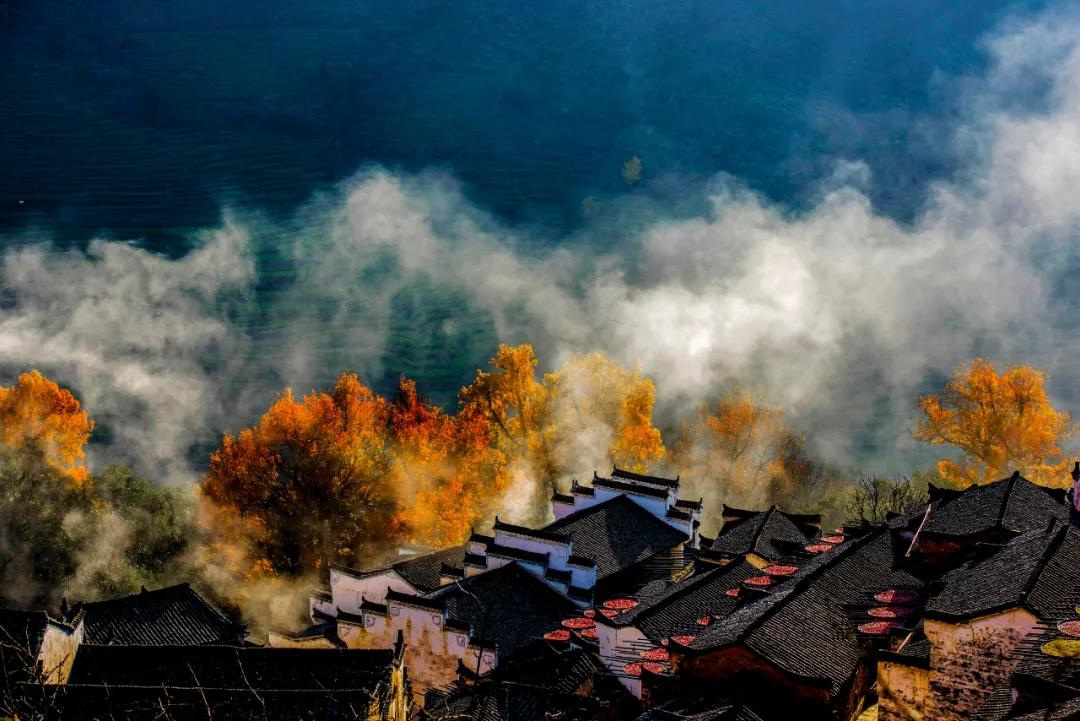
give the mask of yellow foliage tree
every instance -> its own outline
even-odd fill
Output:
[[[475,522],[491,513],[507,483],[503,454],[493,445],[491,428],[479,418],[469,415],[449,416],[440,408],[421,400],[413,381],[402,377],[397,398],[390,406],[390,428],[394,445],[393,486],[398,495],[400,508],[395,523],[401,534],[415,541],[436,547],[459,543],[465,540]]]
[[[551,455],[551,432],[549,396],[548,388],[536,378],[537,358],[531,345],[523,344],[518,346],[500,345],[495,356],[490,361],[491,371],[478,370],[473,383],[461,389],[459,396],[459,415],[464,422],[479,422],[488,426],[496,447],[501,450],[508,465],[521,464],[532,477],[551,478],[555,473]]]
[[[652,381],[637,369],[627,369],[597,353],[573,356],[557,371],[536,379],[537,356],[530,344],[515,346],[501,345],[491,363],[491,371],[478,371],[475,381],[460,392],[460,419],[481,419],[490,426],[494,444],[502,453],[509,472],[524,473],[535,485],[534,508],[544,508],[557,479],[588,470],[581,464],[613,463],[640,472],[663,458],[665,451],[660,431],[651,424],[656,392]]]
[[[651,380],[636,369],[625,368],[598,353],[572,356],[558,372],[545,375],[544,385],[550,400],[553,445],[561,451],[553,463],[560,474],[581,472],[580,463],[596,459],[595,453],[602,453],[616,465],[635,472],[644,472],[663,457],[665,451],[660,430],[652,426],[652,414],[655,401],[655,388]],[[586,446],[590,441],[601,446],[591,453],[590,449],[581,447],[583,441]]]
[[[782,409],[765,404],[743,389],[735,388],[713,406],[703,405],[695,422],[686,425],[669,458],[669,464],[685,477],[722,487],[726,497],[747,505],[761,505],[768,497],[773,486],[788,473],[790,448],[801,447],[801,439],[784,422]]]
[[[86,483],[89,474],[84,465],[86,444],[94,425],[73,394],[35,370],[21,375],[13,387],[0,387],[0,442],[13,447],[30,448],[40,453],[47,463],[61,471],[78,484]]]
[[[995,480],[1017,469],[1032,481],[1051,486],[1066,484],[1068,463],[1058,445],[1073,435],[1075,430],[1068,413],[1053,409],[1045,391],[1045,374],[1026,365],[1012,366],[999,375],[994,366],[983,358],[977,358],[959,369],[940,395],[928,395],[920,398],[919,404],[924,416],[913,429],[913,438],[935,445],[952,445],[964,455],[960,460],[945,459],[938,463],[938,472],[949,482],[961,487]]]
[[[387,487],[390,476],[386,401],[361,384],[354,374],[342,374],[331,393],[311,393],[298,402],[287,389],[254,427],[242,430],[238,435],[224,434],[221,447],[214,452],[200,488],[202,496],[217,506],[223,526],[253,551],[252,570],[294,575],[339,562],[355,562],[369,545],[384,541],[394,509],[391,490]]]

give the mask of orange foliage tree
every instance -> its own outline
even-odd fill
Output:
[[[945,459],[938,463],[938,472],[950,483],[960,486],[990,482],[1019,469],[1032,481],[1058,487],[1066,481],[1067,460],[1063,459],[1059,444],[1073,435],[1075,430],[1068,413],[1054,410],[1045,392],[1045,374],[1026,365],[1012,366],[999,375],[994,366],[983,358],[976,359],[957,370],[940,395],[928,395],[920,398],[919,404],[924,416],[913,429],[913,438],[935,445],[954,446],[963,455],[960,460]]]
[[[395,508],[389,484],[391,461],[387,440],[387,402],[360,383],[354,374],[342,374],[331,393],[311,393],[298,402],[288,390],[267,412],[257,425],[236,435],[226,434],[219,449],[213,453],[200,489],[203,497],[213,503],[244,542],[254,551],[253,569],[259,572],[295,575],[311,569],[325,568],[335,562],[353,562],[368,548],[385,538]]]
[[[668,458],[668,465],[697,485],[699,492],[707,496],[721,491],[723,499],[754,507],[770,501],[783,501],[790,509],[803,487],[815,480],[821,469],[806,456],[803,440],[784,420],[780,407],[765,404],[743,389],[735,388],[715,404],[702,406],[696,420],[685,425]]]
[[[491,428],[478,417],[467,415],[450,416],[441,409],[422,400],[413,381],[401,378],[397,397],[390,407],[390,429],[394,448],[393,485],[398,496],[400,510],[394,521],[401,533],[412,540],[434,546],[443,546],[464,541],[476,521],[490,514],[506,486],[505,457],[493,444]]]
[[[401,378],[395,399],[389,403],[361,385],[354,375],[342,375],[332,393],[312,393],[298,403],[287,390],[254,427],[224,436],[200,488],[207,505],[203,516],[221,543],[220,557],[239,556],[247,567],[235,569],[249,575],[280,573],[297,574],[336,562],[349,562],[393,539],[406,539],[439,547],[464,541],[473,526],[498,512],[513,479],[525,479],[538,496],[525,503],[537,518],[546,511],[555,480],[592,460],[643,470],[663,456],[665,446],[651,419],[656,389],[638,370],[627,370],[596,354],[571,358],[560,371],[537,379],[535,352],[528,345],[500,346],[488,369],[478,371],[473,382],[460,391],[458,412],[452,415],[422,399],[413,380]]]
[[[500,453],[503,466],[502,477],[523,478],[533,484],[534,496],[527,504],[536,513],[543,496],[542,488],[551,486],[557,473],[553,460],[550,397],[547,389],[536,377],[537,358],[531,345],[523,344],[518,346],[500,345],[490,363],[491,371],[478,370],[473,383],[462,388],[459,394],[459,416],[463,422],[472,424],[491,439],[492,446]]]
[[[73,394],[35,370],[19,376],[17,383],[11,387],[0,387],[0,442],[12,447],[27,448],[40,453],[46,463],[62,472],[79,485],[87,482],[88,472],[84,465],[86,444],[94,425]]]
[[[664,449],[660,431],[651,424],[656,388],[638,369],[628,370],[596,353],[571,357],[559,370],[537,378],[537,359],[531,344],[515,346],[501,345],[491,363],[491,371],[478,371],[475,381],[460,392],[460,418],[478,419],[487,426],[494,445],[502,454],[509,473],[529,478],[534,489],[533,513],[541,513],[558,479],[582,471],[582,464],[600,465],[613,462],[641,472],[663,457]]]
[[[473,383],[461,389],[459,396],[460,415],[485,421],[490,427],[500,445],[504,447],[511,457],[543,458],[547,455],[549,418],[548,394],[543,384],[536,379],[537,358],[531,345],[523,344],[518,346],[500,345],[495,356],[490,361],[491,371],[478,370]]]
[[[597,353],[570,357],[558,372],[545,375],[545,389],[550,399],[553,446],[559,450],[556,466],[561,474],[581,472],[580,463],[589,461],[600,462],[596,455],[601,454],[615,464],[634,472],[644,472],[663,457],[665,451],[660,430],[652,425],[652,414],[655,401],[655,388],[651,380],[636,369],[625,368]]]

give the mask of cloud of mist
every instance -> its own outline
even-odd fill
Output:
[[[536,229],[510,229],[470,203],[451,177],[437,172],[409,176],[375,168],[307,204],[292,220],[273,227],[233,215],[183,258],[167,259],[125,243],[95,240],[85,252],[55,252],[47,242],[23,244],[0,259],[0,366],[14,371],[36,366],[73,386],[92,415],[113,431],[98,453],[127,461],[161,481],[195,476],[188,449],[253,421],[286,382],[301,391],[347,368],[369,378],[381,372],[397,295],[447,290],[463,300],[450,319],[483,313],[504,342],[533,342],[546,365],[556,367],[573,353],[598,350],[655,378],[660,416],[682,417],[735,382],[765,389],[829,461],[852,462],[867,443],[880,458],[902,458],[914,448],[906,433],[919,391],[977,353],[1000,362],[1029,362],[1048,369],[1057,388],[1080,382],[1066,354],[1078,331],[1053,310],[1062,257],[1075,252],[1080,211],[1080,25],[1075,16],[1050,15],[1005,25],[985,43],[993,62],[986,76],[956,82],[963,114],[954,131],[950,153],[965,160],[955,179],[932,186],[925,208],[906,224],[876,213],[867,196],[868,170],[856,163],[841,164],[812,207],[799,213],[773,204],[726,176],[684,191],[708,209],[694,217],[667,211],[643,191],[612,201],[598,219],[567,238],[546,238]],[[255,303],[261,276],[256,252],[271,242],[292,275]]]
[[[74,388],[84,405],[112,436],[91,447],[91,464],[99,454],[106,461],[130,461],[160,481],[178,481],[191,477],[187,454],[191,442],[219,430],[229,417],[226,399],[236,394],[227,384],[239,381],[247,340],[226,317],[230,297],[239,303],[253,282],[253,266],[246,249],[247,237],[242,229],[228,224],[205,235],[199,248],[177,261],[161,257],[126,243],[94,240],[85,251],[56,252],[47,244],[30,244],[5,252],[0,265],[0,282],[5,302],[0,313],[0,365],[9,369],[42,368]]]

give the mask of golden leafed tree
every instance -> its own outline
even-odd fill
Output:
[[[386,401],[361,384],[354,374],[342,374],[331,393],[311,393],[298,402],[288,390],[255,425],[235,435],[225,434],[220,448],[214,452],[200,489],[203,496],[217,507],[222,532],[228,529],[253,550],[252,568],[269,573],[295,575],[337,562],[355,562],[371,545],[385,541],[395,509],[393,493],[388,487],[392,464],[388,440],[388,410]]]
[[[1059,445],[1073,435],[1075,430],[1068,413],[1053,409],[1045,390],[1045,373],[1024,365],[1009,367],[1001,374],[985,359],[978,358],[957,370],[940,395],[928,395],[920,398],[919,404],[924,416],[913,429],[913,438],[935,445],[952,446],[962,454],[959,460],[944,459],[938,463],[938,471],[948,481],[959,486],[990,482],[1018,470],[1031,480],[1048,486],[1061,486],[1068,480],[1066,473],[1068,464]]]
[[[468,415],[450,416],[437,406],[425,402],[419,396],[415,382],[402,377],[397,397],[390,407],[390,429],[394,452],[393,469],[393,486],[398,496],[400,510],[394,520],[399,532],[411,540],[435,547],[459,543],[466,539],[473,524],[494,512],[493,504],[497,502],[506,486],[505,458],[494,444],[493,429],[479,417]]]
[[[737,388],[726,394],[717,404],[702,406],[696,420],[686,424],[668,459],[669,465],[694,484],[700,493],[730,503],[758,506],[772,500],[783,502],[809,481],[816,470],[804,452],[802,440],[784,420],[782,409],[766,404],[747,391]]]
[[[556,472],[552,461],[549,391],[536,377],[537,358],[531,345],[523,344],[518,346],[500,345],[496,354],[490,361],[490,371],[478,370],[474,382],[461,389],[459,396],[459,417],[461,422],[479,424],[486,427],[494,445],[502,452],[507,466],[515,466],[531,478],[552,479]]]
[[[37,371],[21,374],[17,383],[11,387],[0,387],[0,442],[11,447],[23,448],[38,452],[49,465],[61,471],[79,485],[86,482],[88,473],[84,465],[86,444],[94,425],[74,395]]]
[[[652,426],[652,414],[655,401],[655,386],[638,368],[628,369],[597,353],[571,356],[558,372],[545,375],[544,384],[550,400],[553,446],[559,453],[553,463],[562,475],[583,472],[582,464],[601,465],[608,462],[636,472],[644,472],[663,457],[665,451],[660,430]]]
[[[636,369],[628,369],[597,353],[572,356],[559,370],[537,378],[537,358],[531,345],[500,346],[489,371],[478,371],[475,381],[461,390],[459,423],[478,420],[487,426],[493,446],[501,452],[507,474],[526,477],[533,485],[533,508],[538,512],[543,509],[558,479],[599,469],[611,463],[644,472],[663,457],[665,451],[660,431],[651,424],[656,391],[651,380]]]

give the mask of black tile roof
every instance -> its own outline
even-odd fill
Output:
[[[930,669],[930,660],[931,644],[920,627],[912,632],[910,638],[896,651],[884,650],[878,651],[878,659],[924,669]]]
[[[84,612],[84,643],[100,645],[139,646],[193,645],[206,644],[242,644],[246,635],[246,627],[231,621],[186,583],[111,600],[87,603],[76,607]]]
[[[463,578],[465,575],[463,566],[453,566],[443,563],[440,572],[441,576],[455,578]]]
[[[575,693],[597,675],[611,675],[597,654],[579,648],[561,649],[542,641],[523,648],[510,659],[500,662],[497,667],[482,678],[491,681],[508,682],[552,689],[568,694]]]
[[[747,578],[761,574],[759,570],[741,559],[719,568],[713,568],[676,584],[672,584],[661,592],[640,596],[638,606],[609,620],[601,618],[599,622],[617,626],[633,625],[638,627],[651,639],[657,642],[673,635],[689,634],[693,635],[703,631],[696,621],[704,615],[717,616],[728,616],[739,604],[739,600],[727,595],[727,591],[738,586]]]
[[[414,588],[423,593],[428,593],[440,587],[441,583],[441,570],[444,563],[453,566],[461,566],[466,552],[466,545],[461,545],[420,555],[391,564],[394,571]]]
[[[487,644],[495,644],[502,659],[519,648],[542,637],[544,633],[557,627],[560,621],[572,614],[577,607],[546,584],[513,562],[500,568],[453,583],[431,596],[432,600],[444,605],[450,621],[461,624],[471,629],[470,635],[476,641]]]
[[[689,536],[657,518],[625,496],[621,495],[569,515],[546,526],[544,530],[567,534],[573,538],[573,554],[591,559],[596,563],[598,580],[617,573],[658,553],[674,548],[687,540]]]
[[[724,515],[728,516],[730,511],[739,511],[735,518],[725,523],[708,550],[712,553],[728,556],[736,556],[752,553],[769,560],[775,560],[791,555],[793,547],[801,547],[816,537],[820,529],[804,520],[807,516],[785,513],[773,505],[767,512],[746,512],[725,507]]]
[[[922,582],[899,566],[907,546],[886,528],[880,528],[813,558],[768,595],[748,603],[698,635],[690,646],[692,650],[705,651],[739,643],[782,670],[805,678],[821,680],[836,694],[856,671],[863,656],[862,647],[848,609],[871,590],[889,587],[918,588]]]
[[[1054,627],[1056,623],[1047,628],[1033,634],[1033,638],[1026,639],[1016,654],[1021,660],[1014,670],[1012,676],[1013,685],[1018,687],[1026,685],[1033,681],[1040,681],[1046,684],[1061,685],[1080,691],[1080,659],[1047,655],[1040,650],[1044,644],[1053,640],[1064,640],[1073,641],[1072,637],[1058,633]]]
[[[1062,618],[1039,623],[1012,653],[1020,661],[1006,681],[998,685],[987,702],[979,709],[973,721],[1074,721],[1080,717],[1080,659],[1058,654],[1050,655],[1044,652],[1044,644],[1051,641],[1064,640],[1071,642],[1076,640],[1060,632],[1057,627],[1059,620],[1076,620],[1076,613],[1070,613]]]
[[[619,478],[637,482],[641,482],[671,488],[677,488],[680,484],[678,475],[674,479],[643,474],[635,473],[614,466],[611,475],[612,478]]]
[[[332,567],[336,570],[357,578],[365,578],[392,570],[415,589],[422,593],[429,593],[439,588],[441,584],[442,569],[444,564],[451,567],[461,567],[467,555],[467,543],[458,546],[432,551],[390,562],[364,570],[338,566]],[[491,538],[474,534],[472,540],[491,540]]]
[[[1076,721],[1080,716],[1080,692],[1073,691],[1072,697],[1067,699],[1054,699],[1048,707],[1034,709],[1007,717],[1009,721]]]
[[[68,682],[75,685],[149,686],[179,688],[282,690],[348,689],[372,689],[389,679],[394,652],[389,650],[319,649],[210,646],[100,646],[83,644],[77,652]]]
[[[944,576],[942,590],[927,603],[926,617],[951,621],[959,621],[1014,607],[1024,607],[1040,618],[1051,618],[1069,613],[1080,601],[1080,578],[1076,571],[1080,566],[1080,530],[1055,522],[1050,528],[1025,533],[1003,544],[979,544],[976,558]]]
[[[555,719],[561,721],[592,721],[598,718],[604,709],[597,701],[591,698],[562,693],[553,689],[519,684],[482,682],[474,685],[457,682],[446,688],[432,690],[427,693],[421,718],[433,721],[548,721]]]
[[[639,717],[636,721],[762,721],[762,717],[739,701],[725,698],[682,696],[649,710]]]
[[[998,529],[1014,534],[1044,528],[1053,517],[1067,522],[1069,516],[1068,506],[1064,503],[1064,493],[1056,489],[1049,489],[1032,483],[1018,474],[990,484],[972,486],[958,493],[942,495],[941,500],[935,502],[922,533],[948,537],[959,537],[979,534]]]
[[[758,515],[761,511],[749,509],[744,509],[730,506],[725,503],[722,506],[722,517],[725,521],[743,519]],[[789,512],[783,512],[785,516],[798,525],[804,525],[820,527],[822,518],[821,514],[801,514]]]
[[[676,499],[675,506],[683,509],[700,510],[703,508],[703,503],[701,500],[695,501],[687,499]]]

